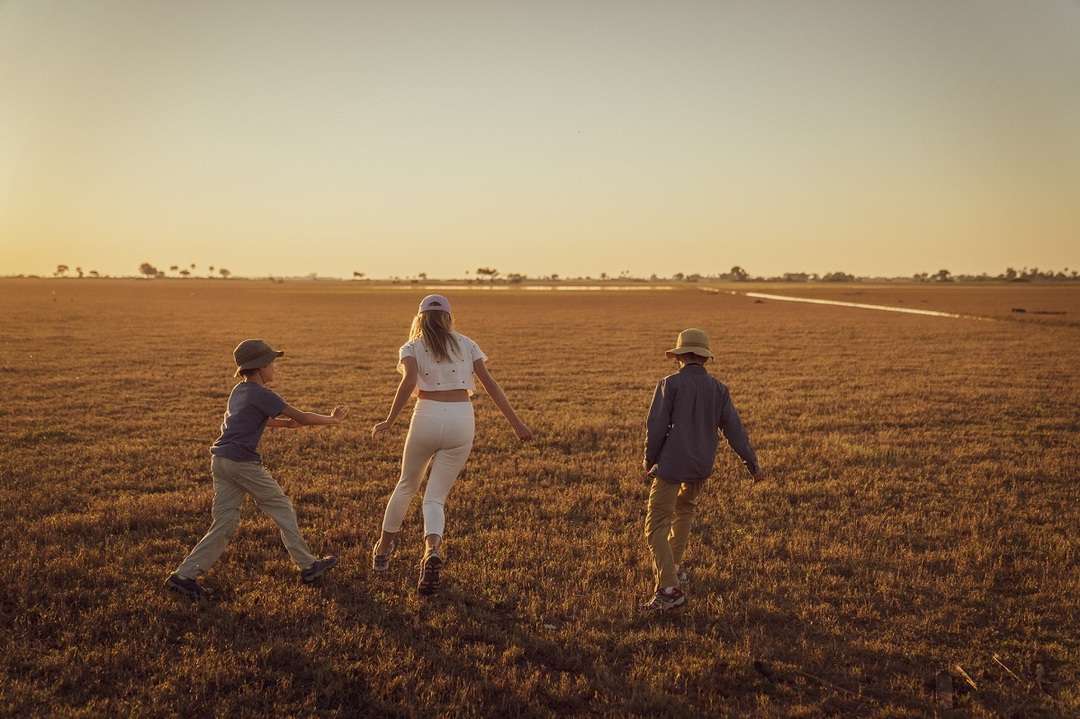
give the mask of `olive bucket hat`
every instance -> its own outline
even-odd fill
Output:
[[[238,376],[242,370],[257,369],[265,367],[279,357],[285,355],[284,351],[275,350],[267,343],[261,339],[247,339],[238,344],[232,353],[237,366],[234,376]]]
[[[702,330],[694,328],[688,328],[679,333],[675,348],[671,349],[666,352],[666,357],[673,358],[678,355],[693,353],[696,355],[708,358],[712,358],[713,354],[710,349],[708,335]]]

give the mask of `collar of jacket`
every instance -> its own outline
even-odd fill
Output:
[[[682,367],[679,371],[681,373],[687,372],[692,373],[705,373],[707,372],[704,366],[696,363],[689,363]]]

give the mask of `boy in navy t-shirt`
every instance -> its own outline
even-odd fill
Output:
[[[335,407],[330,415],[308,413],[293,408],[267,386],[274,378],[273,361],[283,354],[257,338],[242,341],[235,349],[236,375],[245,378],[231,391],[219,438],[211,446],[214,495],[211,527],[186,558],[166,580],[166,588],[193,599],[203,599],[208,591],[198,583],[196,577],[208,570],[220,557],[239,524],[241,506],[246,496],[251,495],[259,509],[271,517],[277,525],[289,555],[301,570],[303,582],[315,581],[338,562],[335,556],[315,558],[301,535],[292,503],[262,464],[257,448],[265,427],[297,427],[305,425],[339,424],[347,413],[346,407]]]

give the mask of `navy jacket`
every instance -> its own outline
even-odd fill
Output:
[[[718,442],[718,429],[722,431],[730,446],[741,458],[750,472],[756,475],[759,470],[756,455],[730,397],[729,389],[710,375],[703,366],[691,363],[684,366],[676,373],[665,377],[657,385],[648,416],[645,449],[645,463],[647,467],[657,466],[656,475],[667,482],[691,482],[704,480],[712,474]]]

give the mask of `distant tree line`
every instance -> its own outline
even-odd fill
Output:
[[[139,273],[144,276],[150,278],[164,278],[168,276],[165,271],[160,270],[152,264],[148,262],[142,262],[139,267]],[[188,267],[182,267],[178,265],[170,265],[169,271],[182,278],[188,278],[195,274],[197,266],[195,263],[191,263]],[[216,273],[226,280],[233,274],[226,268],[219,268]],[[214,277],[215,266],[209,265],[207,277]]]
[[[1048,281],[1056,282],[1080,280],[1080,272],[1066,268],[1058,271],[1024,267],[1019,270],[1009,266],[1000,274],[954,274],[948,269],[916,273],[909,278],[892,276],[876,277],[857,276],[843,271],[834,271],[825,273],[789,272],[774,276],[752,276],[743,266],[735,265],[726,272],[710,274],[677,272],[669,277],[652,274],[647,277],[633,276],[629,270],[622,270],[614,277],[603,271],[595,278],[591,276],[564,277],[556,273],[531,277],[523,273],[513,272],[504,274],[494,267],[484,266],[476,268],[474,272],[465,271],[466,282],[495,284],[499,280],[508,284],[519,284],[527,281],[558,282],[562,281],[677,282],[695,283],[703,281],[752,282],[854,282],[870,280],[909,280],[940,283],[957,282],[1001,281],[1017,282]],[[198,276],[195,262],[186,266],[170,265],[167,272],[159,269],[150,262],[142,262],[137,270],[142,277],[159,279],[174,276],[184,279]],[[420,272],[415,275],[403,277],[395,275],[384,279],[396,284],[405,281],[412,283],[429,281],[428,272]],[[232,275],[230,270],[209,265],[205,277],[229,279]],[[77,278],[95,278],[104,277],[96,270],[85,271],[77,266],[73,269]],[[65,264],[58,264],[53,276],[59,278],[68,278],[72,268]],[[372,280],[365,272],[355,271],[351,275],[353,280]],[[304,277],[312,280],[317,279],[317,273],[310,273]],[[284,278],[271,278],[275,282],[284,282]]]
[[[963,281],[1001,281],[1020,282],[1043,281],[1074,281],[1080,279],[1080,272],[1066,268],[1058,271],[1048,270],[1041,271],[1036,267],[1030,268],[1024,267],[1019,271],[1012,267],[1008,267],[1003,273],[996,275],[990,275],[986,273],[975,275],[965,274],[953,275],[946,269],[942,269],[933,274],[925,273],[916,273],[912,279],[923,282],[935,281],[940,282]]]
[[[150,278],[165,278],[169,276],[165,271],[160,270],[150,262],[142,262],[138,269],[140,275]],[[171,265],[168,271],[182,278],[188,278],[195,275],[196,265],[194,263],[182,268],[177,265]],[[78,279],[86,277],[93,278],[99,278],[108,277],[108,275],[103,275],[96,270],[83,271],[82,267],[75,267],[74,270]],[[71,269],[67,264],[58,264],[52,277],[67,278]],[[216,273],[221,277],[226,279],[230,277],[232,273],[227,268],[219,268]],[[208,266],[209,273],[207,277],[214,277],[215,266]]]

